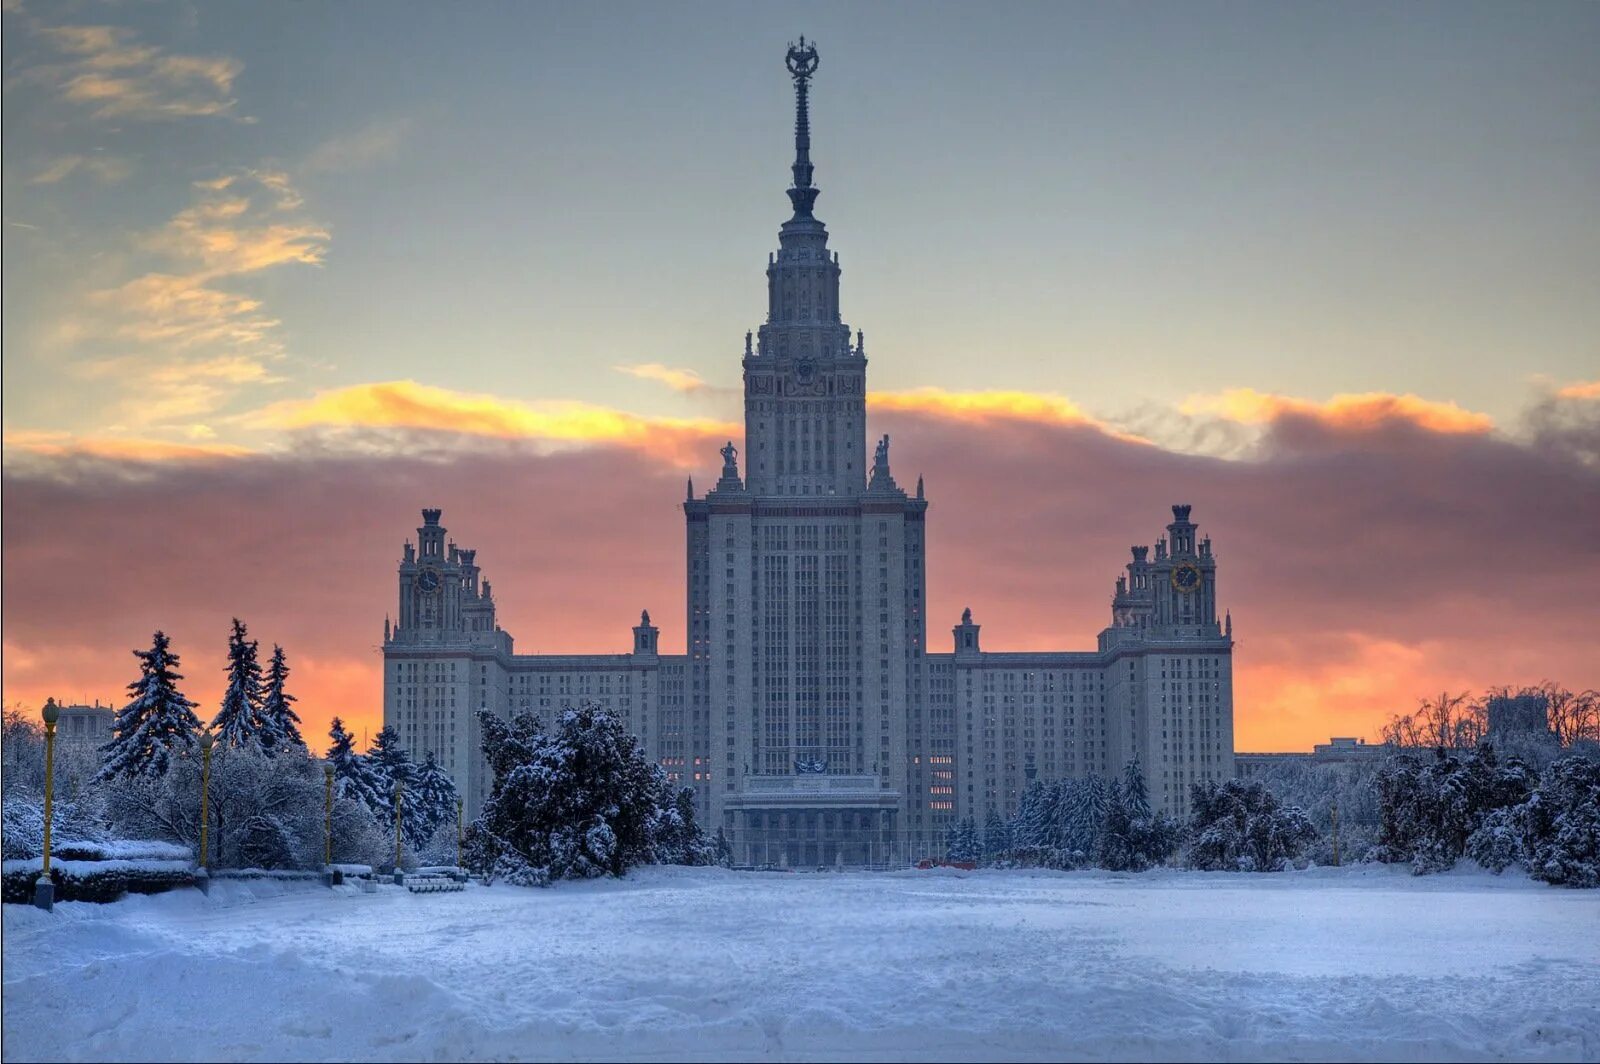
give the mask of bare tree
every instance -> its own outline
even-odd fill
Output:
[[[1548,724],[1562,747],[1569,747],[1579,741],[1600,741],[1600,692],[1589,690],[1575,693],[1549,680],[1533,689],[1546,699],[1548,710]]]

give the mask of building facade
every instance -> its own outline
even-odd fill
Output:
[[[418,755],[431,750],[454,775],[474,811],[489,792],[474,711],[549,715],[568,702],[590,698],[623,717],[649,755],[695,792],[702,823],[727,831],[739,862],[800,867],[897,863],[937,853],[950,820],[1012,810],[1027,780],[1115,773],[1137,756],[1157,806],[1181,814],[1190,782],[1233,776],[1231,621],[1218,621],[1215,555],[1181,504],[1154,549],[1135,547],[1111,599],[1111,622],[1091,651],[1017,654],[985,651],[970,609],[953,628],[948,650],[929,650],[925,527],[929,506],[920,477],[909,493],[892,474],[888,436],[867,445],[865,340],[841,319],[839,259],[813,210],[818,194],[809,153],[809,88],[817,52],[803,40],[786,56],[796,95],[796,153],[788,195],[792,210],[767,265],[767,317],[744,341],[745,451],[728,443],[712,490],[686,493],[686,653],[660,655],[657,630],[645,612],[625,653],[572,656],[519,655],[495,619],[495,601],[472,552],[447,541],[439,510],[427,510],[399,565],[399,622],[385,631],[385,720]]]

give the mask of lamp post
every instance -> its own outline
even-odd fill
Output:
[[[42,710],[45,732],[45,772],[41,874],[35,884],[34,905],[48,912],[53,910],[54,886],[51,877],[51,834],[53,814],[53,756],[56,724],[59,716],[59,708],[53,698],[49,698]]]
[[[325,764],[325,866],[332,866],[333,816],[334,770],[333,764]]]
[[[208,842],[209,810],[209,777],[212,752],[215,741],[215,735],[208,730],[203,732],[199,740],[202,752],[202,783],[200,807],[200,877],[203,884],[209,877]]]
[[[395,816],[395,859],[394,878],[396,883],[403,883],[402,856],[402,845],[403,841],[401,827],[402,819],[403,781],[397,780],[395,784],[394,798]]]
[[[457,809],[457,869],[462,868],[463,830],[463,801],[459,796],[456,801]]]
[[[1333,844],[1333,862],[1336,867],[1340,865],[1339,828],[1339,818],[1337,802],[1336,801],[1331,805]]]

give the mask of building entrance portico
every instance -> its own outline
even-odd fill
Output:
[[[745,791],[728,797],[724,825],[740,864],[794,868],[877,866],[904,860],[897,841],[899,793],[882,787],[876,775],[818,775],[754,776],[745,779]]]

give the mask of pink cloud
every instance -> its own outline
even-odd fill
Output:
[[[1161,535],[1172,502],[1188,502],[1219,555],[1221,602],[1234,611],[1240,748],[1302,748],[1335,734],[1371,734],[1387,715],[1438,689],[1555,679],[1575,687],[1600,685],[1587,589],[1600,586],[1600,476],[1556,425],[1529,444],[1487,433],[1433,431],[1406,418],[1363,427],[1282,411],[1245,462],[1184,455],[1111,435],[1089,422],[996,415],[975,423],[916,408],[875,413],[873,430],[892,433],[894,470],[903,485],[927,474],[932,650],[947,650],[946,627],[970,604],[990,649],[1091,648],[1129,546]],[[303,445],[285,456],[254,455],[146,463],[130,478],[126,463],[104,456],[7,470],[5,520],[6,698],[36,703],[47,694],[115,696],[132,676],[131,649],[159,625],[173,635],[194,695],[211,705],[220,692],[227,620],[238,614],[258,637],[289,649],[308,726],[320,733],[335,713],[369,728],[378,722],[381,618],[394,609],[394,566],[423,506],[442,506],[453,539],[475,549],[500,602],[500,618],[523,652],[623,651],[638,609],[649,607],[670,651],[683,647],[682,462],[687,448],[710,483],[721,436],[682,429],[659,461],[631,440],[550,454],[525,441],[415,431],[365,451]]]

